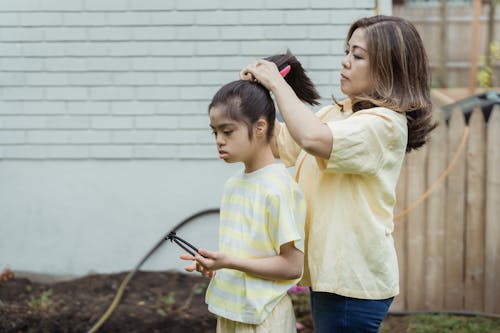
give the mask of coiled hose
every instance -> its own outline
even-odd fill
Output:
[[[146,261],[165,241],[169,239],[169,235],[175,232],[182,227],[193,220],[205,215],[216,214],[220,212],[219,208],[212,208],[210,209],[202,210],[186,218],[180,222],[162,238],[156,244],[140,261],[126,276],[121,283],[115,296],[111,304],[106,311],[96,323],[89,329],[88,333],[94,333],[98,331],[101,326],[105,323],[114,311],[121,299],[124,292],[125,288],[132,278],[140,268]]]

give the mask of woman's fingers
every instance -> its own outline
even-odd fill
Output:
[[[240,79],[250,81],[256,81],[256,75],[257,67],[256,69],[257,64],[256,62],[251,64],[250,64],[243,69],[240,73]]]
[[[254,81],[255,79],[255,78],[251,72],[249,71],[248,66],[241,71],[240,72],[240,79],[243,80],[250,81]]]

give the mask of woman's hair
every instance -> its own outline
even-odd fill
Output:
[[[436,123],[432,119],[432,108],[430,96],[430,76],[427,56],[420,35],[414,26],[408,21],[400,17],[378,15],[357,20],[351,26],[347,34],[346,43],[349,41],[355,30],[359,28],[365,31],[371,75],[374,83],[374,89],[370,92],[353,98],[353,112],[368,108],[378,106],[386,107],[398,112],[405,113],[407,118],[408,134],[407,152],[420,147],[426,143],[430,131],[436,127]]]
[[[214,107],[218,108],[233,120],[244,122],[248,127],[249,138],[252,137],[252,127],[260,118],[264,118],[268,124],[267,139],[270,140],[273,134],[276,115],[276,111],[274,103],[269,91],[259,83],[245,80],[236,80],[225,85],[217,91],[208,107],[209,112]],[[313,105],[320,104],[316,101],[320,97],[312,82],[307,75],[301,64],[289,50],[284,54],[275,55],[265,59],[275,63],[280,70],[290,64],[290,71],[284,78],[300,99],[306,103]]]

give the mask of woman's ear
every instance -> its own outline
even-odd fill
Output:
[[[257,137],[266,137],[267,133],[267,129],[268,125],[267,121],[263,118],[259,118],[255,124],[254,129],[255,129],[255,133]]]

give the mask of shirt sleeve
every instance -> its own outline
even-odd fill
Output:
[[[287,128],[285,123],[282,123],[281,126],[277,141],[278,150],[280,159],[286,167],[289,167],[295,165],[298,156],[301,150],[300,146],[294,141],[289,132]]]
[[[287,195],[283,194],[274,194],[268,198],[272,203],[273,211],[269,213],[269,222],[268,227],[269,235],[272,241],[273,246],[276,253],[280,253],[280,246],[289,242],[294,241],[297,249],[303,252],[304,250],[304,229],[306,210],[306,204],[302,192],[297,188],[293,188]]]
[[[324,168],[328,171],[343,173],[362,174],[373,175],[380,169],[384,162],[384,157],[389,152],[392,147],[397,126],[392,122],[395,120],[384,112],[370,111],[360,111],[343,120],[337,121],[332,121],[327,123],[332,133],[333,139],[332,151],[328,160],[318,161],[318,165]],[[388,110],[388,111],[397,114],[393,111]]]

